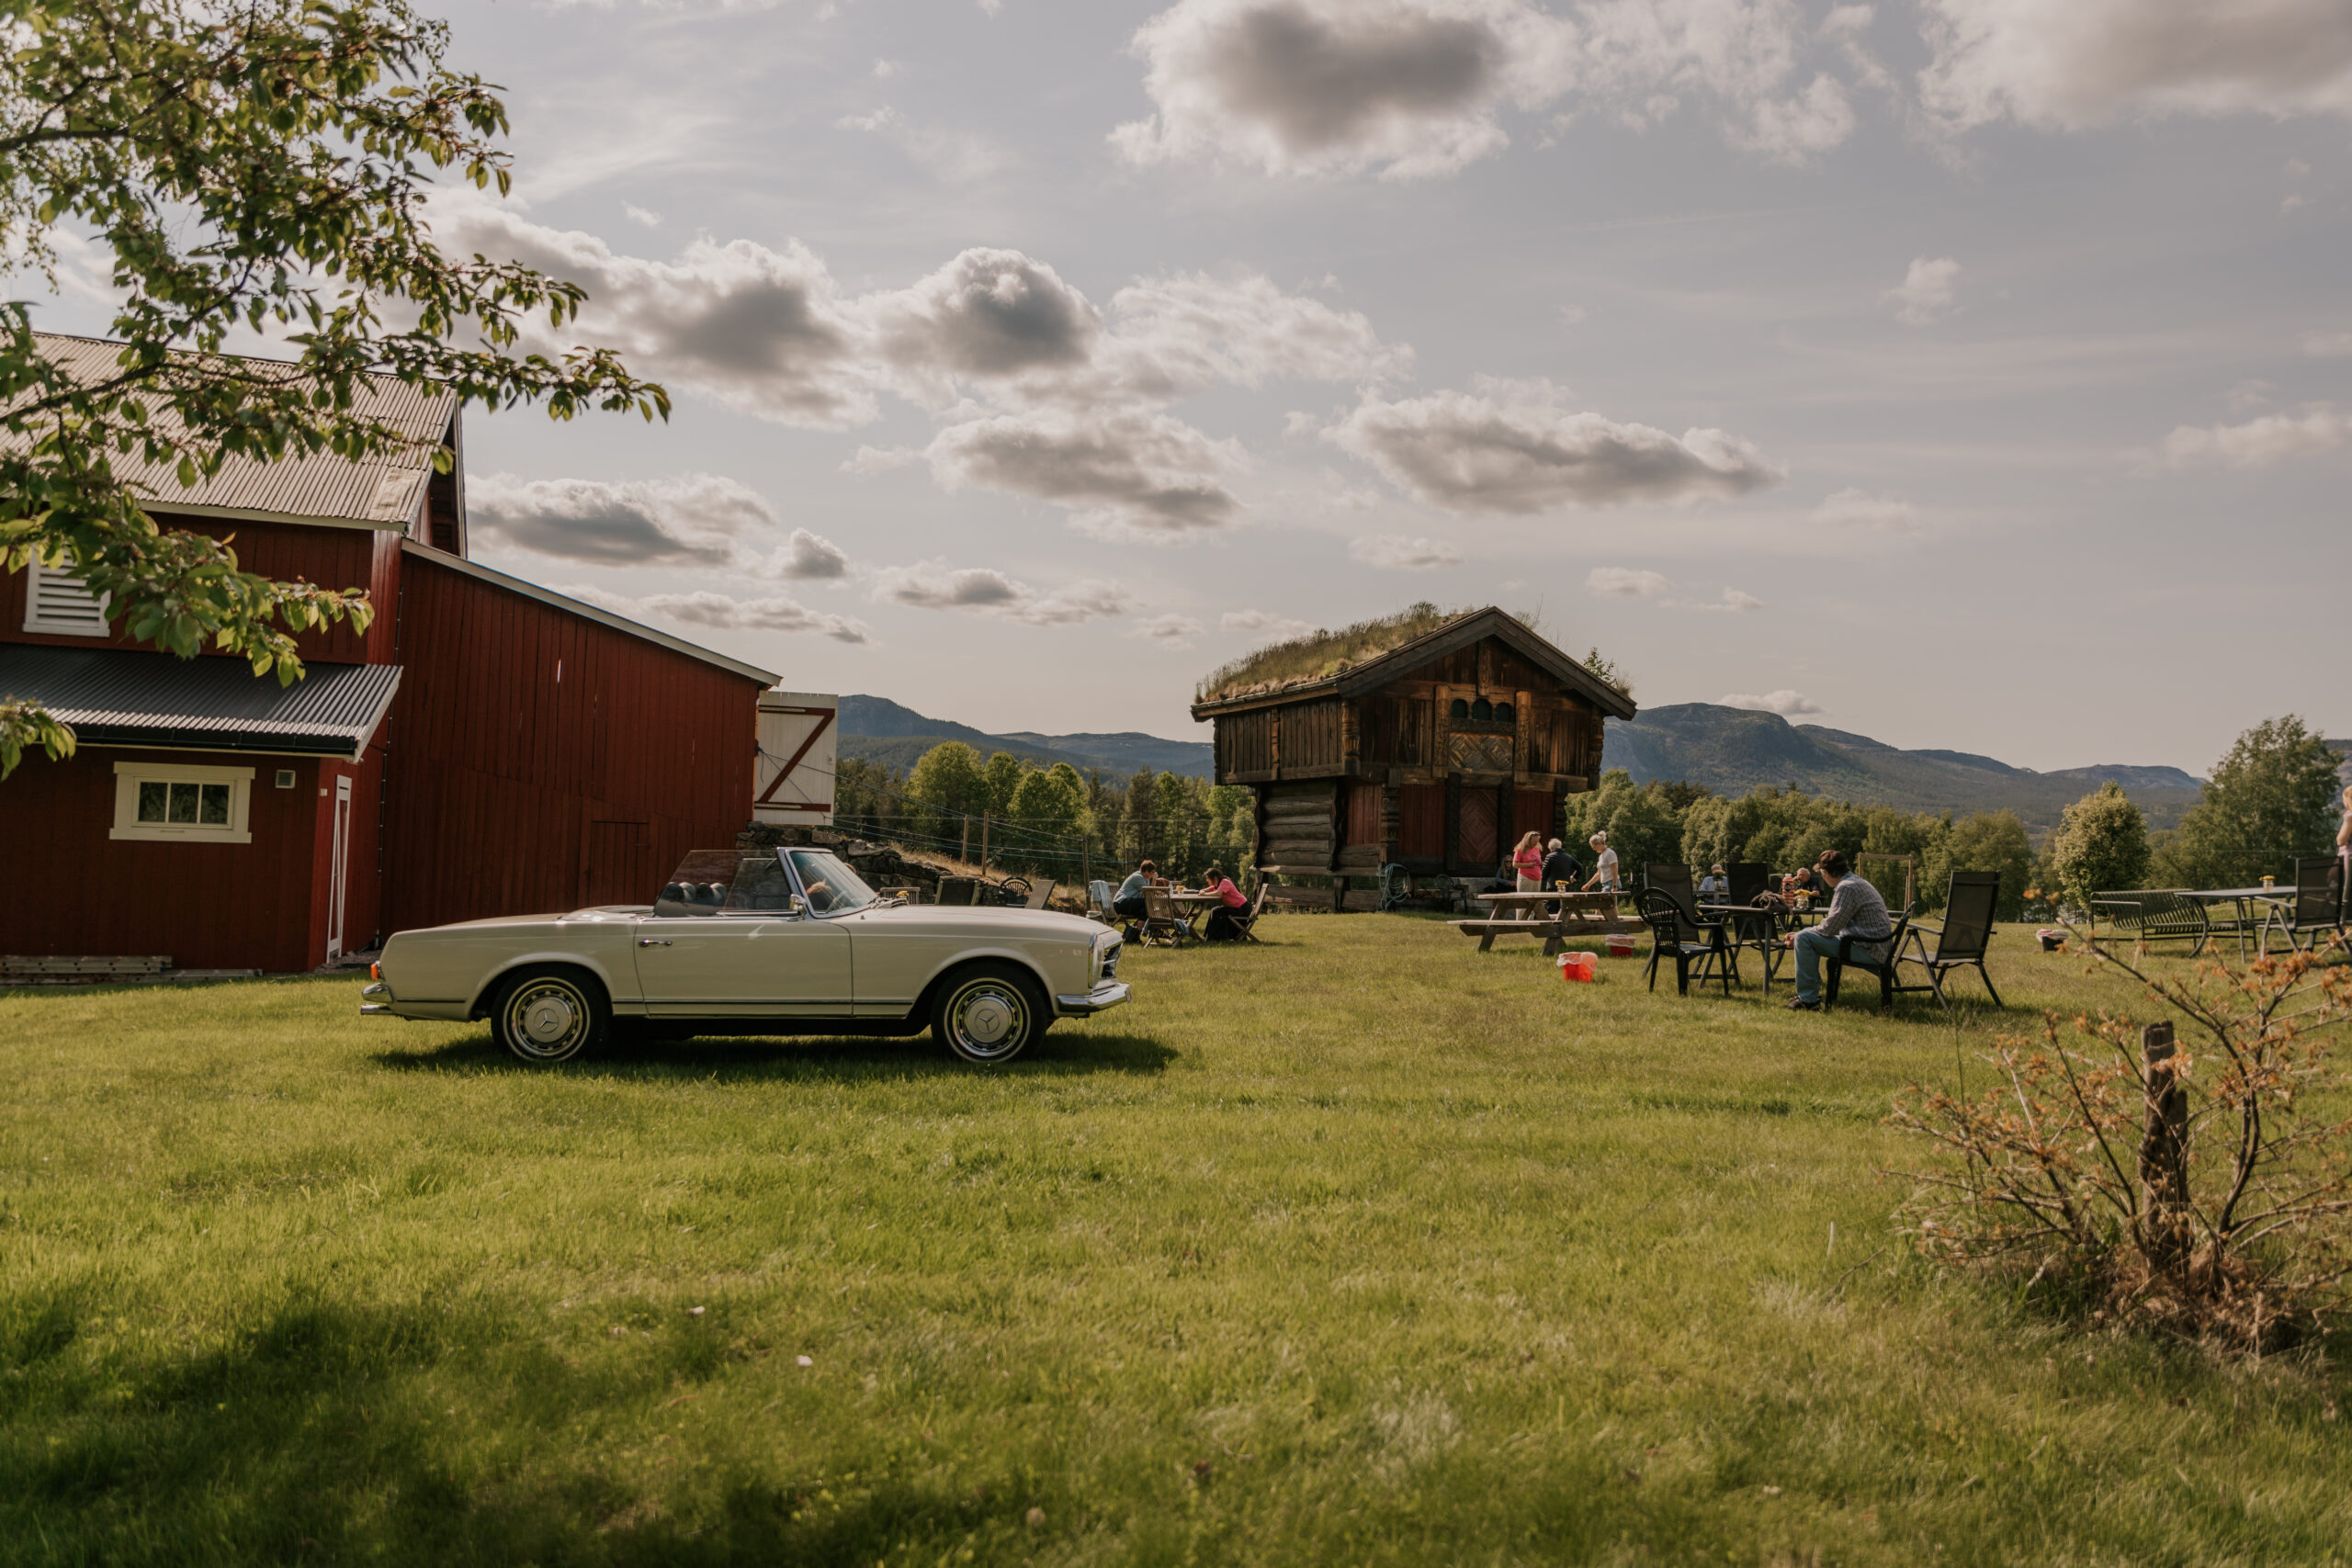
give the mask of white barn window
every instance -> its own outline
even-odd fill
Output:
[[[108,634],[106,601],[91,592],[74,573],[34,560],[28,567],[25,631],[82,637],[104,637]]]
[[[249,810],[253,769],[160,762],[116,762],[117,792],[115,820],[109,838],[116,840],[250,843]]]

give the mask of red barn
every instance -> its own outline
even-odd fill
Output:
[[[333,456],[239,466],[187,492],[158,486],[157,524],[231,538],[244,570],[370,592],[378,615],[364,634],[341,626],[298,638],[308,678],[284,688],[232,655],[178,659],[131,641],[76,580],[37,565],[0,578],[0,694],[38,700],[78,732],[79,750],[62,763],[29,755],[0,787],[10,896],[0,903],[0,953],[65,956],[169,954],[179,968],[309,969],[400,929],[480,917],[645,899],[687,849],[730,841],[751,817],[757,697],[775,674],[469,560],[458,412],[452,395],[385,382],[368,408],[413,439],[407,452],[357,466]],[[51,355],[110,367],[116,344],[43,336]],[[453,453],[450,473],[432,471],[435,447]]]

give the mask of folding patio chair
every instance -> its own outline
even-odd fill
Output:
[[[1231,927],[1241,940],[1254,942],[1259,940],[1254,935],[1254,926],[1266,903],[1270,882],[1261,879],[1256,897],[1245,909],[1228,914],[1228,919]]]
[[[1836,1005],[1844,969],[1849,964],[1876,975],[1880,981],[1882,1012],[1893,1010],[1897,958],[1909,931],[1912,917],[1907,907],[1894,920],[1887,944],[1888,959],[1883,966],[1859,962],[1853,952],[1860,939],[1849,933],[1839,937],[1838,953],[1826,961],[1824,1009]]]
[[[1111,906],[1114,895],[1111,884],[1105,880],[1096,879],[1087,884],[1087,913],[1090,918],[1105,924],[1118,924],[1118,917]]]
[[[1165,945],[1180,947],[1188,940],[1197,940],[1188,921],[1179,914],[1167,888],[1163,886],[1147,886],[1144,890],[1146,917],[1143,922],[1143,945]]]
[[[2296,861],[2292,900],[2269,905],[2266,909],[2257,951],[2267,953],[2268,937],[2274,927],[2286,936],[2291,951],[2314,951],[2324,938],[2344,927],[2344,862],[2336,856],[2321,858],[2299,857]]]
[[[1898,973],[1902,964],[1917,964],[1928,969],[1928,984],[1906,986],[1892,980],[1883,989],[1889,998],[1897,992],[1931,991],[1949,1013],[1954,1005],[1941,985],[1947,970],[1963,966],[1975,966],[1996,1007],[2004,1007],[1984,964],[1984,953],[1993,933],[1994,913],[1998,899],[1999,872],[1956,872],[1951,873],[1943,919],[1939,928],[1907,924],[1906,939],[1916,953],[1894,953],[1894,966]],[[1938,944],[1932,955],[1928,952],[1921,931],[1934,928]]]
[[[1058,885],[1051,879],[1044,879],[1030,885],[1022,907],[1030,909],[1041,909],[1048,908],[1050,898]]]

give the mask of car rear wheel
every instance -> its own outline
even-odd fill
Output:
[[[499,1043],[516,1059],[534,1066],[571,1061],[604,1043],[611,1026],[610,1006],[600,985],[585,975],[566,968],[526,971],[507,982],[491,1016]]]
[[[998,1066],[1013,1060],[1043,1033],[1050,1020],[1045,999],[1033,979],[1010,964],[976,964],[952,976],[940,991],[933,1008],[933,1031],[936,1039],[961,1061],[978,1066]]]

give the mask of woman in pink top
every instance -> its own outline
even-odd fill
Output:
[[[1248,907],[1249,899],[1229,878],[1225,876],[1220,867],[1212,865],[1207,872],[1202,891],[1216,894],[1221,905],[1211,911],[1204,931],[1204,939],[1212,942],[1236,940],[1241,930],[1235,919],[1235,913]]]
[[[1542,871],[1544,856],[1541,832],[1530,831],[1524,835],[1515,847],[1511,858],[1516,875],[1517,888],[1520,892],[1536,891],[1542,888]]]

